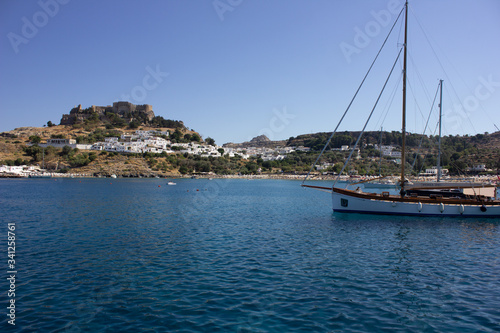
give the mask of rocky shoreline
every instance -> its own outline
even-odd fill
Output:
[[[305,180],[306,174],[268,174],[246,175],[227,175],[205,174],[188,174],[184,175],[172,173],[172,174],[96,174],[84,173],[45,173],[52,178],[118,178],[173,179],[205,179],[209,180],[216,179],[241,179],[254,180],[265,179],[288,180]],[[450,177],[445,180],[449,181],[462,182],[466,181],[469,182],[494,183],[500,184],[500,180],[498,176],[477,176],[475,177]],[[364,177],[354,178],[343,176],[339,180],[344,183],[356,183],[366,182],[376,179],[372,177]],[[333,181],[337,179],[337,175],[311,175],[306,179],[309,181]],[[7,173],[0,173],[0,178],[28,178],[28,175],[23,175]],[[409,181],[435,181],[434,177],[412,177]],[[392,179],[396,179],[394,176]]]

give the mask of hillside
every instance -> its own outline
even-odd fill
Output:
[[[490,169],[500,169],[500,132],[482,134],[459,136],[445,136],[441,138],[442,165],[457,173],[462,172],[468,167],[484,163]],[[416,162],[417,169],[436,165],[436,160],[438,153],[438,137],[409,133],[406,137],[406,146],[409,153],[408,160],[413,161],[414,157],[418,155]],[[365,132],[358,146],[361,150],[363,157],[373,156],[373,145],[378,144],[394,146],[396,150],[401,148],[402,136],[400,132]],[[311,151],[319,151],[323,148],[332,133],[324,133],[307,134],[289,138],[286,146],[303,146],[311,148]],[[328,148],[339,148],[344,145],[353,146],[361,132],[353,132],[347,131],[335,134]]]
[[[286,140],[272,141],[262,134],[245,143],[225,143],[222,157],[205,157],[184,153],[178,154],[133,153],[123,154],[111,152],[49,147],[42,149],[32,142],[44,142],[50,138],[73,139],[80,144],[90,144],[102,141],[107,137],[116,137],[139,130],[157,130],[170,133],[168,139],[173,143],[206,143],[214,145],[213,139],[203,140],[197,132],[188,130],[181,121],[169,120],[154,115],[152,108],[120,102],[108,107],[74,108],[70,114],[63,116],[62,122],[71,122],[66,125],[54,125],[50,122],[44,127],[21,127],[8,132],[0,133],[0,164],[15,165],[43,165],[50,171],[78,173],[107,176],[114,174],[133,177],[158,175],[167,177],[193,173],[237,174],[282,173],[300,174],[308,171],[331,134],[326,132],[300,135]],[[494,170],[500,169],[500,132],[464,136],[446,136],[442,138],[442,165],[453,174],[464,174],[467,168],[480,164]],[[378,174],[380,162],[389,175],[398,172],[397,159],[393,157],[380,158],[381,152],[374,147],[381,142],[383,146],[391,146],[396,152],[400,149],[402,137],[400,133],[394,132],[366,132],[359,145],[360,152],[350,166],[349,172],[355,170],[361,174]],[[407,137],[407,164],[415,164],[414,173],[436,165],[438,146],[436,136],[425,136],[409,133]],[[327,151],[318,164],[329,165],[327,172],[338,171],[349,152],[337,148],[354,145],[360,132],[344,131],[334,136]],[[258,152],[251,156],[246,155],[248,148],[275,149],[274,155],[268,160]],[[310,147],[309,153],[304,149],[295,152],[292,147]],[[236,154],[228,155],[229,148],[240,149]],[[288,148],[289,153],[279,157]]]
[[[138,129],[146,131],[150,130],[167,131],[173,134],[180,133],[179,137],[189,136],[193,137],[197,136],[201,141],[201,137],[197,132],[186,129],[142,126],[136,129],[128,127],[120,128],[111,127],[103,122],[94,122],[86,124],[60,125],[48,127],[22,127],[6,132],[0,133],[0,163],[9,165],[34,164],[42,166],[42,160],[45,167],[50,170],[72,170],[71,172],[109,175],[113,173],[126,174],[133,176],[155,174],[144,158],[132,158],[117,154],[99,154],[99,152],[74,152],[69,158],[63,154],[63,148],[46,147],[43,156],[40,148],[37,152],[34,147],[28,147],[34,136],[38,137],[41,143],[48,139],[55,138],[74,139],[79,143],[88,144],[101,141],[110,136],[119,137],[123,134],[132,133]]]

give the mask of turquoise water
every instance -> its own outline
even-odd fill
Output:
[[[177,186],[167,186],[163,179],[23,179],[0,181],[0,219],[6,236],[8,222],[16,225],[16,332],[380,332],[389,331],[412,332],[500,332],[500,223],[496,220],[390,217],[332,214],[330,194],[299,187],[301,182],[278,180],[176,180]],[[2,252],[2,327],[13,329],[7,322],[7,245],[5,241]]]

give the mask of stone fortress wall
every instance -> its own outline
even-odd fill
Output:
[[[112,106],[111,105],[105,106],[97,106],[93,105],[89,108],[83,110],[81,104],[71,110],[69,114],[63,114],[62,119],[61,117],[60,125],[70,125],[81,122],[92,117],[96,113],[100,118],[104,116],[108,112],[114,113],[119,115],[125,117],[128,113],[137,112],[145,113],[150,122],[155,116],[151,105],[146,104],[142,105],[135,105],[129,102],[120,101],[118,102],[114,102]]]

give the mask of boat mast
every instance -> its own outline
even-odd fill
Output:
[[[405,6],[405,23],[404,46],[404,57],[403,80],[403,95],[402,118],[402,142],[401,175],[400,184],[401,188],[400,193],[402,197],[407,193],[404,189],[405,185],[405,161],[406,139],[406,94],[407,60],[407,34],[408,12],[408,1],[406,1]]]
[[[441,166],[441,134],[442,114],[442,89],[443,81],[441,78],[440,83],[440,93],[439,114],[439,132],[438,149],[437,170],[437,182],[440,182],[442,173]]]
[[[382,151],[382,134],[383,128],[382,126],[380,132],[379,149],[380,153],[379,164],[379,177],[383,176],[382,175],[381,173]]]

